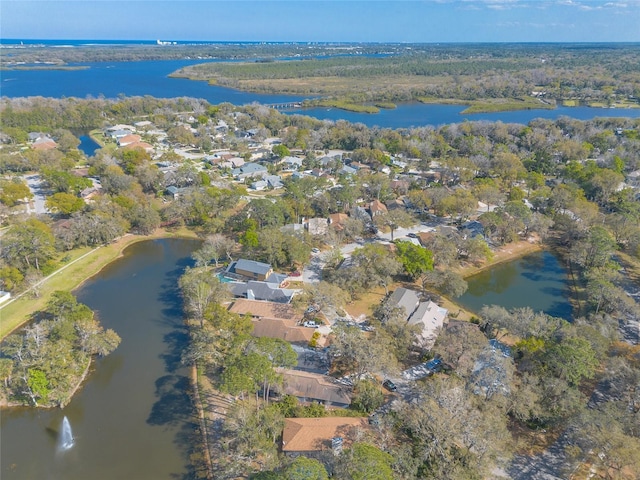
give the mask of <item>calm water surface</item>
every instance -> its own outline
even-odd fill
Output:
[[[283,103],[304,100],[301,96],[259,94],[210,85],[204,82],[185,79],[169,78],[169,74],[187,65],[208,63],[202,60],[167,60],[156,61],[87,63],[80,65],[90,67],[83,70],[21,70],[0,72],[0,95],[10,97],[40,96],[57,98],[66,97],[94,97],[143,96],[148,95],[160,98],[191,97],[204,99],[213,104],[228,102],[238,106],[256,102],[266,104]],[[562,115],[582,120],[588,120],[597,117],[621,117],[640,118],[640,109],[617,109],[578,107],[560,107],[554,110],[529,110],[483,114],[463,115],[464,105],[442,105],[410,103],[398,105],[396,109],[382,110],[377,114],[354,113],[336,109],[321,108],[284,110],[288,114],[301,114],[328,120],[342,120],[387,128],[405,128],[419,126],[432,126],[469,121],[497,121],[526,124],[536,118],[556,119]]]
[[[82,151],[88,158],[94,155],[96,150],[101,148],[99,144],[98,144],[88,135],[82,135],[78,136],[81,143],[77,148]]]
[[[192,405],[188,396],[189,387],[188,372],[179,364],[180,354],[187,342],[187,334],[181,316],[181,302],[177,288],[177,279],[190,261],[189,255],[198,245],[197,241],[166,239],[138,243],[126,249],[124,257],[114,262],[76,292],[80,301],[88,305],[97,312],[104,327],[114,329],[123,339],[116,352],[97,362],[83,387],[65,409],[40,410],[31,408],[2,410],[1,466],[0,477],[4,480],[16,479],[97,480],[130,479],[192,479],[188,463],[189,445],[193,445],[194,426]],[[69,419],[75,440],[74,447],[63,453],[56,453],[56,438],[65,414]]]
[[[567,272],[556,256],[549,252],[545,251],[532,254],[513,261],[501,264],[482,272],[467,279],[469,286],[468,291],[456,301],[470,311],[477,312],[485,305],[499,305],[509,309],[517,307],[530,307],[535,311],[543,311],[550,315],[567,319],[571,319],[571,306],[568,300],[569,290]]]

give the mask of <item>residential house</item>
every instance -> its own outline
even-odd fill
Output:
[[[233,262],[227,268],[226,273],[228,273],[260,281],[265,281],[273,272],[272,266],[270,264],[244,259],[240,259]]]
[[[283,163],[286,165],[286,169],[291,170],[297,170],[302,167],[303,163],[303,159],[298,157],[291,156],[287,156],[283,158],[281,163]]]
[[[141,142],[141,136],[136,134],[128,134],[121,137],[117,138],[117,144],[121,147],[122,147]]]
[[[259,191],[264,190],[268,187],[268,183],[264,180],[260,180],[255,182],[251,183],[250,187],[252,190]]]
[[[400,307],[405,311],[405,320],[408,320],[417,308],[420,302],[420,298],[418,293],[412,290],[401,287],[393,291],[391,295],[389,296],[387,301],[390,305]]]
[[[367,419],[362,417],[323,417],[321,418],[286,418],[282,438],[282,452],[291,455],[302,454],[306,455],[324,452],[332,452],[332,440],[338,437],[342,439],[341,445],[348,448],[359,435],[359,432],[369,429]]]
[[[339,175],[351,176],[356,174],[358,170],[347,165],[345,165],[335,172]]]
[[[440,331],[443,327],[448,312],[447,309],[440,307],[432,301],[421,302],[408,320],[409,325],[419,325],[422,330],[419,336],[420,342],[428,348],[432,347]]]
[[[402,199],[398,198],[399,199],[392,200],[388,202],[387,202],[386,206],[387,210],[406,210],[406,206],[404,201]]]
[[[175,200],[177,199],[187,191],[187,188],[180,188],[173,185],[171,185],[165,189],[166,194],[170,196]]]
[[[47,136],[40,136],[31,144],[31,148],[35,150],[49,150],[57,148],[57,143],[51,138]]]
[[[388,305],[401,307],[405,315],[404,318],[410,325],[420,325],[422,330],[418,337],[418,342],[423,345],[428,346],[432,346],[439,332],[443,327],[448,311],[431,301],[421,302],[419,294],[415,291],[400,287],[395,290],[387,299]]]
[[[329,224],[326,218],[312,218],[307,221],[306,226],[309,234],[314,235],[323,235],[327,234],[328,230],[328,226]]]
[[[302,315],[297,313],[290,305],[280,304],[272,302],[238,299],[230,306],[229,311],[241,315],[248,315],[251,317],[254,327],[252,334],[255,337],[277,338],[291,343],[295,343],[307,345],[310,341],[316,329],[308,327],[300,326],[299,323],[302,319]],[[320,337],[319,343],[323,345],[327,337]]]
[[[340,231],[344,229],[344,225],[349,218],[347,214],[341,213],[329,214],[329,224],[333,226],[336,231]]]
[[[387,213],[387,207],[380,201],[376,199],[370,203],[369,208],[369,214],[370,212],[372,218],[376,217],[377,215],[381,215]]]
[[[252,300],[259,300],[286,304],[290,303],[295,294],[298,293],[298,290],[279,288],[278,284],[261,281],[255,281],[251,280],[246,283],[234,282],[227,283],[227,285],[234,296],[238,298],[246,298]]]
[[[267,175],[267,168],[261,165],[254,163],[246,163],[240,167],[232,170],[232,176],[238,180],[244,180],[250,177],[262,177]]]
[[[367,165],[363,164],[359,162],[353,162],[349,163],[349,166],[354,169],[358,172],[363,171],[369,171],[370,169],[371,168]]]
[[[284,187],[284,185],[280,176],[278,175],[268,175],[264,177],[264,179],[267,183],[267,187],[274,189],[279,189]]]
[[[283,387],[276,390],[278,393],[290,395],[297,397],[300,401],[305,403],[314,402],[319,402],[328,406],[343,407],[350,406],[352,389],[351,387],[337,382],[331,377],[325,375],[297,370],[278,368],[277,372],[283,375]]]
[[[473,238],[477,237],[484,238],[484,226],[478,221],[469,221],[461,225],[460,230],[464,238]]]
[[[29,132],[28,135],[28,141],[30,142],[34,142],[40,138],[42,137],[46,137],[48,136],[44,133],[40,132]]]
[[[390,184],[390,186],[394,192],[398,195],[406,195],[409,189],[410,185],[408,181],[404,180],[392,180]]]
[[[152,153],[154,149],[154,147],[148,143],[140,141],[139,142],[135,142],[125,146],[124,148],[127,149],[140,149],[144,150],[148,153]]]

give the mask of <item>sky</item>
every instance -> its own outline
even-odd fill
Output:
[[[326,1],[306,0],[273,1],[217,0],[159,0],[72,0],[62,1],[0,0],[0,39],[62,39],[198,41],[331,42],[384,42],[413,43],[458,42],[640,42],[640,0],[609,1],[605,0],[335,0]]]

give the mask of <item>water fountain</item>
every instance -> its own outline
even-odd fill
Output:
[[[75,442],[74,441],[73,435],[69,421],[66,415],[63,420],[58,442],[58,451],[65,451],[73,447]]]

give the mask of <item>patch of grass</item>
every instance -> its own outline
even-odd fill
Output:
[[[520,99],[491,99],[480,101],[473,101],[470,106],[461,112],[462,114],[484,113],[536,109],[554,109],[555,105],[541,102],[532,98],[524,98]]]
[[[63,253],[64,256],[69,256],[70,260],[63,265],[39,287],[39,298],[28,293],[0,309],[0,340],[30,319],[34,313],[44,308],[52,293],[59,290],[70,291],[76,289],[85,281],[98,273],[107,265],[120,256],[125,248],[134,243],[146,240],[175,237],[196,238],[195,233],[183,229],[176,232],[168,232],[164,230],[159,230],[151,236],[126,235],[113,243],[99,248],[92,252],[92,248],[87,247]],[[84,258],[78,259],[89,252]]]
[[[327,99],[320,99],[322,100],[317,100],[305,102],[305,106],[336,108],[357,113],[370,113],[372,114],[379,113],[379,108],[371,105],[362,105],[345,100]]]
[[[366,292],[360,295],[359,298],[350,303],[344,308],[352,317],[356,318],[362,315],[370,316],[372,313],[372,308],[380,302],[385,296],[385,290],[381,287],[372,291]],[[392,291],[396,287],[390,286],[388,291]]]
[[[395,103],[391,102],[377,102],[373,104],[380,109],[396,109],[397,107],[397,105]]]

